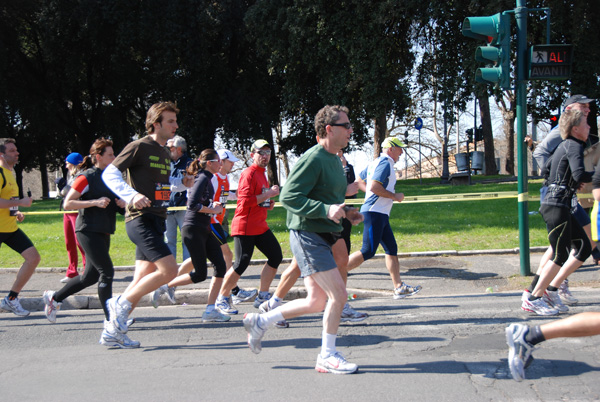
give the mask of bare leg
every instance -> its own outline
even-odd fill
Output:
[[[584,263],[571,255],[569,258],[557,274],[551,281],[550,285],[554,286],[558,288],[563,282],[567,277],[580,267]]]
[[[211,304],[215,304],[216,301],[220,290],[223,283],[223,278],[219,278],[213,276],[211,280],[209,291],[207,304],[209,305]]]
[[[272,295],[280,299],[284,299],[296,282],[301,275],[301,273],[295,257],[292,260],[292,261],[286,270],[282,274],[278,285],[276,289]]]
[[[271,284],[275,277],[277,273],[277,269],[274,268],[265,263],[261,273],[260,284],[260,292],[268,292]]]
[[[348,272],[356,268],[361,265],[364,261],[364,257],[362,253],[360,251],[356,251],[349,256],[349,260],[347,266],[347,272]]]
[[[153,272],[148,274],[141,278],[135,286],[129,288],[122,296],[132,304],[132,306],[137,304],[142,297],[174,279],[177,274],[177,264],[173,255],[169,255],[160,259],[153,264],[157,269]]]
[[[226,264],[226,268],[229,270],[231,267],[233,263],[233,253],[227,243],[221,245],[221,250]]]
[[[30,247],[20,254],[25,260],[22,264],[17,274],[17,276],[10,290],[19,293],[29,280],[35,271],[35,270],[41,259],[40,255],[35,247]]]
[[[230,297],[232,289],[236,286],[239,279],[240,275],[236,273],[234,269],[229,269],[226,274],[222,285],[220,291],[220,295],[224,297]]]
[[[540,328],[546,340],[555,338],[566,337],[580,337],[591,336],[600,334],[600,313],[596,312],[586,312],[567,317],[567,318],[551,322],[540,326]]]
[[[296,299],[278,308],[285,319],[289,319],[303,315],[318,312],[325,308],[323,320],[325,332],[329,334],[337,334],[342,311],[347,299],[347,295],[344,284],[338,269],[337,269],[316,273],[304,279],[307,292],[307,297],[303,299]]]
[[[550,283],[554,278],[559,271],[561,267],[553,262],[549,260],[545,265],[543,269],[542,273],[536,286],[532,293],[536,297],[542,297],[545,291]]]
[[[395,289],[401,287],[402,283],[399,272],[399,258],[395,255],[389,255],[385,255],[386,268],[387,268],[393,283]]]

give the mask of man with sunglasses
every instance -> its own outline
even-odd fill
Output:
[[[279,186],[275,185],[270,187],[265,174],[271,155],[271,148],[268,142],[262,139],[253,142],[251,154],[253,164],[242,172],[238,185],[237,195],[238,199],[236,210],[231,225],[231,234],[234,239],[235,261],[231,269],[226,274],[217,303],[217,307],[223,314],[235,314],[239,313],[231,304],[231,292],[237,285],[238,280],[245,271],[250,263],[255,246],[268,258],[262,270],[259,292],[254,302],[254,306],[258,308],[260,304],[270,298],[269,288],[276,274],[278,267],[283,259],[282,252],[279,242],[269,228],[266,221],[268,211],[273,209],[274,205],[273,197],[279,195]]]
[[[315,368],[320,373],[349,374],[357,371],[357,364],[349,363],[336,349],[336,340],[342,312],[347,299],[345,275],[338,267],[331,248],[341,239],[341,219],[348,218],[354,225],[362,221],[362,216],[356,209],[347,207],[344,203],[347,186],[346,177],[337,153],[348,145],[352,131],[347,108],[342,106],[325,106],[315,116],[315,128],[319,143],[309,149],[296,163],[287,180],[279,201],[287,209],[287,224],[290,231],[290,246],[300,268],[307,292],[307,298],[297,299],[261,314],[246,314],[243,321],[248,335],[248,344],[253,353],[261,353],[261,340],[269,326],[294,317],[324,311],[323,321],[322,344]]]

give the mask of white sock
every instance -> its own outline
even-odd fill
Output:
[[[129,308],[129,310],[132,306],[132,303],[122,296],[119,296],[118,300],[117,298],[117,303],[124,307]]]
[[[329,334],[323,331],[322,336],[322,340],[321,357],[326,358],[331,355],[336,353],[336,345],[335,347],[336,342],[337,334]]]
[[[268,305],[270,309],[274,309],[282,304],[282,299],[279,298],[275,296],[274,296],[268,301]]]
[[[284,320],[283,314],[281,313],[280,309],[274,309],[264,314],[260,314],[259,317],[259,326],[263,328],[267,328],[277,322],[280,321]]]

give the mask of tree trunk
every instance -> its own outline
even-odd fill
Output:
[[[39,159],[40,165],[39,167],[41,176],[42,192],[42,198],[48,198],[49,196],[48,174],[47,165],[46,155],[43,151],[39,155]]]
[[[275,152],[274,145],[273,147],[271,157],[269,161],[269,164],[267,168],[267,172],[268,180],[271,185],[279,185],[279,181],[277,171],[278,171],[277,166],[277,156]],[[272,144],[276,144],[276,138],[273,137],[273,131],[267,123],[262,127],[266,127],[265,132],[263,138],[267,139]]]
[[[515,119],[515,104],[511,99],[510,105],[510,109],[506,110],[501,108],[504,124],[503,123],[504,132],[506,140],[506,170],[508,174],[513,175],[515,174],[515,131],[514,127]]]
[[[281,160],[282,161],[285,174],[286,179],[289,175],[290,170],[289,165],[289,161],[287,156],[287,152],[282,152],[280,151],[280,153],[278,156]],[[282,126],[281,122],[279,122],[275,130],[276,134],[276,137],[278,145],[278,150],[279,150],[281,150],[279,143],[280,145],[283,139],[282,134]]]
[[[477,97],[479,104],[483,134],[484,146],[484,152],[485,168],[484,175],[493,175],[497,174],[498,168],[496,165],[494,142],[491,120],[489,101],[487,93],[482,94],[478,94]]]
[[[382,113],[375,119],[374,140],[374,152],[373,159],[377,158],[381,152],[381,145],[383,141],[388,135],[386,115]]]

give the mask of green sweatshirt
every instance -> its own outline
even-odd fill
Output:
[[[291,172],[281,192],[279,200],[287,211],[287,225],[289,229],[306,231],[318,233],[331,232],[341,232],[342,226],[327,218],[327,212],[331,204],[344,204],[347,185],[345,173],[339,157],[326,151],[321,145],[315,145],[306,152],[297,162]]]

